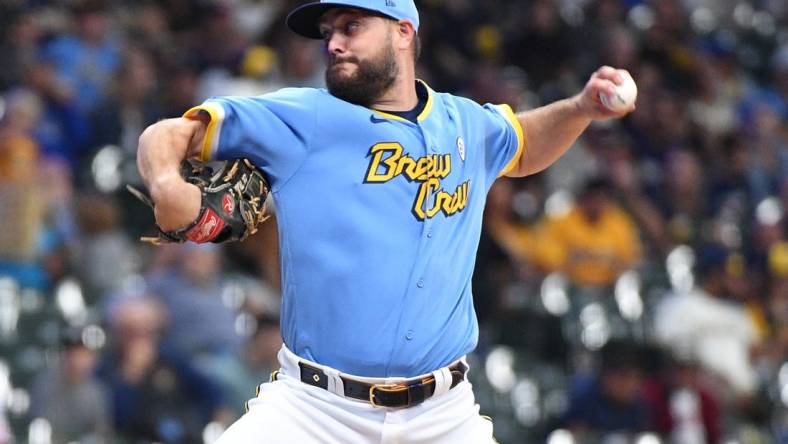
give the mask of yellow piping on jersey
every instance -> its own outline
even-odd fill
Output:
[[[518,149],[513,157],[497,177],[504,176],[516,166],[520,159],[524,151],[525,143],[524,129],[509,105],[503,104],[502,105],[498,105],[498,107],[508,119],[511,123],[516,133],[518,141]]]
[[[219,123],[219,114],[216,109],[208,104],[204,104],[193,107],[184,113],[183,117],[191,119],[196,118],[200,111],[207,112],[210,117],[204,138],[202,150],[201,151],[200,160],[206,162],[211,160],[211,156],[212,146],[217,127]]]
[[[399,116],[381,111],[373,109],[372,110],[373,112],[382,117],[388,119],[395,120],[403,122],[408,122],[408,120]]]
[[[425,82],[421,80],[416,81],[423,85],[428,93],[427,101],[421,113],[417,117],[417,121],[420,122],[426,119],[430,113],[433,107],[434,100],[433,96],[434,94],[432,90]],[[395,120],[403,122],[408,122],[410,121],[399,116],[375,109],[370,109],[375,113],[381,117],[388,119]]]
[[[427,103],[421,113],[417,117],[417,121],[421,122],[428,116],[432,109],[434,100],[434,95],[432,90],[425,82],[421,80],[416,81],[424,86],[428,93]]]

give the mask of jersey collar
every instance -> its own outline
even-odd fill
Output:
[[[418,115],[416,120],[420,123],[428,117],[432,110],[434,99],[434,91],[423,81],[417,78],[417,82],[425,88],[428,94],[427,101],[422,112]],[[370,108],[370,110],[378,116],[386,119],[404,122],[413,123],[399,116]]]

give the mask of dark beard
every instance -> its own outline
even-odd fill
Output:
[[[368,107],[381,97],[394,84],[398,70],[393,48],[389,43],[388,48],[384,48],[379,57],[371,60],[361,61],[354,57],[343,59],[331,58],[325,76],[327,88],[332,95],[348,102],[363,106]],[[348,61],[357,65],[357,72],[351,77],[340,77],[333,68],[339,61]]]

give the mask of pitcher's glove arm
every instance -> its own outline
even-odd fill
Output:
[[[236,241],[241,241],[257,231],[257,225],[266,219],[265,212],[269,186],[261,171],[246,159],[220,162],[216,167],[194,160],[184,160],[181,165],[181,175],[186,181],[195,185],[200,189],[202,197],[200,212],[195,220],[184,228],[172,231],[163,231],[159,226],[157,236],[140,238],[144,241],[157,245],[167,243],[182,243],[188,240],[196,243]],[[128,190],[152,209],[155,204],[145,193],[127,185]]]

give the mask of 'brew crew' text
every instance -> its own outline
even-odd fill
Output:
[[[410,182],[416,181],[421,183],[415,199],[412,211],[417,219],[422,220],[431,218],[442,212],[448,217],[463,210],[467,204],[470,181],[465,181],[456,188],[452,194],[441,188],[441,180],[447,177],[451,172],[451,154],[434,154],[415,159],[403,153],[403,148],[398,142],[378,143],[370,149],[369,155],[371,159],[365,180],[366,183],[385,183],[402,174]]]

